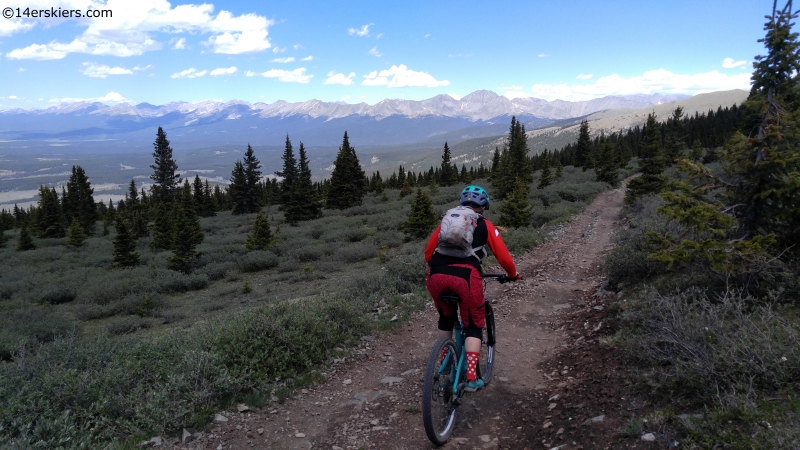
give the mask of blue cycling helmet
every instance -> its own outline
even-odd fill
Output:
[[[461,193],[459,200],[461,205],[468,206],[474,206],[481,207],[488,210],[490,206],[490,198],[487,192],[482,187],[474,185],[471,185],[464,188]]]

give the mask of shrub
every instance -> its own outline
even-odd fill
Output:
[[[365,260],[378,255],[378,247],[376,244],[368,242],[359,242],[361,243],[352,244],[337,250],[334,256],[337,259],[342,262],[349,263],[353,263]]]
[[[242,256],[238,259],[237,264],[240,271],[244,273],[255,272],[264,270],[278,266],[279,262],[278,256],[269,251],[254,251]]]
[[[225,261],[223,262],[211,262],[197,269],[194,273],[198,275],[206,275],[210,281],[216,281],[224,278],[228,272],[238,270],[236,263],[229,261]],[[249,256],[251,253],[246,256]]]
[[[139,317],[123,317],[114,320],[106,325],[105,329],[108,334],[113,336],[133,333],[140,329],[152,327],[152,322],[147,319]]]

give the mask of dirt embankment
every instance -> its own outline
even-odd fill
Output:
[[[487,295],[495,304],[498,330],[497,363],[491,385],[469,397],[459,411],[456,428],[445,448],[582,449],[633,447],[657,448],[665,445],[633,438],[621,441],[617,432],[642,405],[622,384],[622,368],[616,355],[599,342],[605,331],[606,302],[615,294],[596,295],[603,280],[597,269],[612,244],[611,235],[620,222],[624,188],[602,193],[584,212],[557,231],[553,239],[515,259],[526,281],[508,285],[488,284]],[[431,304],[398,330],[369,338],[345,361],[334,365],[326,374],[327,383],[301,392],[293,399],[258,410],[223,412],[228,422],[212,424],[206,433],[198,433],[182,442],[165,438],[164,447],[204,449],[268,448],[285,449],[417,449],[434,448],[425,435],[420,414],[421,377],[435,333],[437,315]]]

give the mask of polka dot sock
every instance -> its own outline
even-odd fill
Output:
[[[479,358],[479,352],[467,352],[467,381],[477,381],[476,369]]]

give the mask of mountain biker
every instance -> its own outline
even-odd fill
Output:
[[[426,286],[434,301],[439,314],[438,328],[440,337],[451,337],[457,315],[449,303],[440,299],[441,294],[452,292],[461,297],[460,308],[461,318],[465,325],[467,363],[467,382],[466,391],[473,392],[484,387],[484,380],[477,379],[476,366],[479,360],[482,337],[482,330],[485,326],[485,302],[481,275],[482,271],[481,264],[487,253],[484,247],[487,243],[500,264],[512,280],[521,280],[522,276],[517,271],[513,260],[496,227],[481,215],[490,205],[489,195],[482,187],[471,185],[463,189],[459,198],[460,205],[468,207],[478,215],[472,238],[472,255],[467,257],[448,256],[440,252],[439,238],[442,225],[438,226],[429,239],[424,254],[428,266]]]

